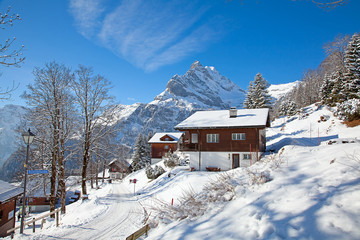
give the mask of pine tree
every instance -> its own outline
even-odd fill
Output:
[[[348,45],[347,49],[345,53],[345,68],[352,72],[359,80],[360,76],[360,34],[355,33],[352,37]]]
[[[244,106],[244,108],[249,109],[254,108],[254,103],[253,99],[254,93],[254,88],[253,83],[254,82],[250,81],[247,93],[245,100],[243,104]]]
[[[146,166],[150,164],[150,158],[151,156],[149,154],[149,145],[147,142],[147,137],[140,133],[139,134],[136,140],[134,153],[132,157],[132,164],[131,164],[133,171],[136,171],[146,167]]]
[[[323,104],[329,104],[330,102],[330,97],[331,91],[333,87],[333,82],[331,80],[330,74],[326,74],[323,81],[322,85],[320,89],[321,100]]]
[[[347,49],[345,53],[345,67],[346,71],[344,73],[344,79],[345,79],[344,83],[346,91],[347,98],[350,99],[356,98],[359,99],[360,97],[360,34],[355,33],[352,37],[348,45]]]
[[[259,72],[255,77],[254,81],[250,83],[248,91],[245,102],[244,103],[245,108],[271,108],[271,97],[268,93],[267,89],[269,84],[268,83]]]

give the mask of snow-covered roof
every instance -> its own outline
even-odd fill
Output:
[[[155,133],[153,137],[147,142],[149,143],[177,143],[183,134],[182,132],[163,132],[159,133]],[[163,138],[164,136],[168,136],[174,140],[167,141],[161,140],[162,136]]]
[[[266,127],[269,115],[269,108],[263,108],[261,109],[238,109],[236,117],[230,117],[229,110],[204,111],[200,111],[196,112],[182,122],[175,126],[175,129],[194,129],[217,128],[224,128],[247,127]]]
[[[120,164],[122,163],[126,165],[130,166],[132,162],[132,159],[121,159],[121,160],[117,158],[115,158],[107,165],[109,166],[115,163],[117,165],[120,167],[121,167]]]
[[[11,184],[4,181],[0,180],[0,202],[3,202],[8,200],[21,194],[23,191],[22,189],[15,186]]]

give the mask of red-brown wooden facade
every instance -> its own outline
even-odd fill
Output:
[[[266,128],[229,128],[223,129],[220,128],[216,129],[178,129],[184,132],[184,140],[182,144],[180,144],[180,151],[198,151],[221,152],[264,152],[266,147],[265,131],[263,130]],[[219,141],[215,143],[207,143],[207,134],[219,134]],[[245,140],[232,140],[232,133],[245,133]],[[198,134],[198,143],[193,143],[191,138],[192,134]]]

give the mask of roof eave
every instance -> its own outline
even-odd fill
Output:
[[[207,126],[201,127],[175,127],[176,130],[184,130],[201,129],[228,129],[245,128],[265,128],[268,126],[264,125],[255,125],[251,126],[211,126],[205,127]]]

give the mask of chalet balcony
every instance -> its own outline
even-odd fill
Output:
[[[182,151],[197,151],[198,149],[198,144],[190,143],[181,143],[179,146],[179,150]]]

